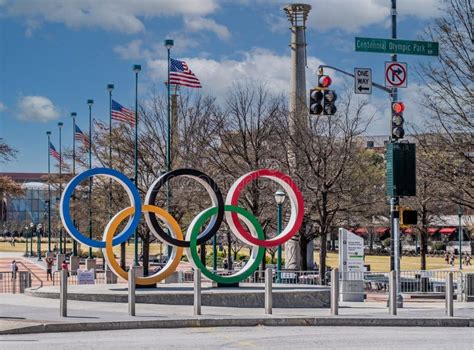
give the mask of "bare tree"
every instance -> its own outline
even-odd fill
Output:
[[[296,148],[300,157],[298,168],[295,173],[299,180],[305,199],[305,216],[302,227],[298,235],[302,261],[301,268],[306,269],[307,244],[318,235],[320,239],[320,272],[323,277],[326,270],[327,240],[330,230],[337,221],[338,215],[349,212],[361,211],[364,207],[373,203],[373,198],[362,193],[375,190],[373,184],[367,185],[373,176],[359,176],[366,172],[377,172],[370,169],[374,165],[369,162],[358,162],[361,158],[362,146],[358,138],[365,130],[371,118],[365,114],[367,102],[353,100],[351,93],[347,92],[343,97],[338,107],[340,112],[333,116],[318,116],[310,120],[308,128],[301,128],[301,137],[295,138],[288,131],[288,124],[283,124],[281,130],[290,141],[290,147]]]
[[[434,62],[424,62],[419,65],[419,77],[424,83],[425,95],[421,101],[428,113],[429,118],[426,131],[433,135],[429,138],[418,137],[420,147],[425,149],[425,153],[433,155],[429,160],[434,175],[450,190],[451,199],[454,203],[474,209],[474,196],[472,176],[474,169],[474,145],[473,92],[472,85],[474,68],[473,63],[473,44],[474,40],[473,27],[473,8],[470,0],[445,0],[441,18],[436,19],[426,32],[426,38],[440,43],[439,58]]]

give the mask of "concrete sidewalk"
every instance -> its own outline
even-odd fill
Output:
[[[259,309],[202,306],[202,316],[193,316],[193,306],[176,305],[136,304],[136,317],[128,316],[126,303],[113,303],[72,301],[68,302],[68,318],[59,317],[59,300],[37,298],[19,294],[2,294],[0,305],[0,334],[14,334],[48,332],[67,332],[121,329],[197,327],[238,326],[254,326],[258,325],[275,326],[374,326],[415,327],[474,327],[474,305],[470,303],[455,303],[455,318],[446,318],[444,311],[444,302],[422,303],[405,303],[405,307],[399,310],[398,316],[389,316],[387,307],[382,303],[343,303],[340,312],[340,316],[330,316],[329,309],[273,309],[273,315],[265,315],[263,307]]]

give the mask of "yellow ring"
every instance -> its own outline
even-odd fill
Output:
[[[114,273],[124,279],[128,281],[128,274],[117,262],[114,257],[112,241],[113,241],[113,237],[118,227],[123,220],[129,216],[134,214],[134,207],[129,207],[122,210],[114,216],[106,227],[104,231],[103,241],[105,242],[105,248],[102,249],[103,254],[109,266]],[[176,269],[180,261],[183,254],[183,247],[174,247],[173,252],[166,265],[159,271],[153,275],[145,277],[136,277],[136,283],[140,285],[147,285],[156,284],[172,274]],[[178,240],[183,240],[183,235],[178,223],[168,212],[161,208],[153,205],[142,205],[142,212],[153,212],[162,220],[163,220],[170,230],[171,234]]]

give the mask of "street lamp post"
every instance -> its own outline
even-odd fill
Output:
[[[112,163],[112,92],[114,88],[114,84],[107,84],[107,89],[109,93],[109,168],[113,168]],[[111,219],[112,215],[112,179],[110,179],[109,182],[109,191],[108,195],[109,205],[109,219]]]
[[[30,242],[30,257],[33,257],[33,242],[34,230],[35,226],[33,222],[31,223],[30,224],[31,233]]]
[[[463,212],[461,204],[459,204],[458,209],[458,227],[459,247],[459,269],[462,270],[462,245],[463,235],[462,216]]]
[[[164,46],[166,47],[167,51],[167,126],[166,149],[166,168],[168,172],[171,171],[171,96],[170,73],[170,51],[174,44],[174,40],[170,39],[166,39],[164,42]],[[166,206],[168,213],[170,209],[170,203],[171,191],[169,181],[166,184]],[[168,246],[168,257],[171,257],[172,249],[171,251],[171,246]]]
[[[133,65],[133,71],[135,74],[135,142],[134,153],[135,157],[134,178],[134,182],[136,187],[138,188],[138,75],[141,70],[141,65]],[[138,252],[138,231],[136,228],[134,236],[134,265],[137,266],[139,265]]]
[[[50,141],[51,131],[47,131],[46,134],[47,134],[48,142],[48,201],[47,199],[48,207],[48,252],[51,252],[51,191],[50,170]]]
[[[89,167],[89,171],[92,167],[92,142],[93,138],[92,131],[92,106],[94,102],[94,100],[92,99],[88,99],[87,101],[89,112]],[[92,239],[92,197],[91,199],[92,193],[92,177],[90,177],[89,180],[89,194],[88,198],[89,202],[89,238]],[[88,258],[91,259],[93,258],[92,247],[89,247],[89,253]]]
[[[41,239],[42,225],[43,224],[39,223],[36,228],[37,244],[37,251],[38,259],[36,260],[40,261],[42,260],[41,253]]]
[[[282,206],[286,198],[286,193],[280,190],[279,190],[277,191],[276,191],[274,196],[277,204],[277,234],[280,234],[282,229]],[[277,282],[280,283],[281,281],[282,257],[282,247],[280,244],[277,249]]]
[[[61,196],[62,190],[62,160],[63,162],[62,155],[62,128],[63,124],[62,122],[58,122],[59,134],[59,153],[60,157],[59,164],[59,196]],[[60,238],[59,245],[59,250],[60,254],[63,254],[63,247],[62,242],[63,244],[62,235],[62,228],[60,225],[59,230],[59,240]]]
[[[28,251],[28,227],[26,224],[24,228],[25,244],[25,257],[28,257],[29,256]]]
[[[76,121],[77,113],[75,112],[71,112],[71,115],[73,123],[72,131],[73,147],[72,168],[72,175],[75,176],[76,151],[75,133],[76,131]],[[76,227],[75,206],[75,200],[76,198],[74,194],[72,199],[74,204],[73,205],[73,221],[74,227]],[[77,244],[76,240],[73,240],[73,251],[72,255],[76,257],[78,253],[77,250]]]

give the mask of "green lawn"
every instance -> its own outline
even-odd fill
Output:
[[[365,256],[365,263],[371,265],[371,271],[376,271],[385,272],[389,271],[389,256]],[[420,257],[407,256],[401,258],[401,270],[420,270]],[[437,257],[427,256],[427,270],[440,269],[447,269],[452,266],[446,265],[443,257]],[[0,252],[25,252],[25,242],[17,242],[14,248],[9,242],[0,242]],[[327,264],[331,267],[338,267],[338,254],[333,252],[329,252],[327,258]],[[126,246],[127,258],[129,260],[133,259],[134,251],[134,243]],[[155,255],[160,253],[160,244],[155,244],[150,245],[150,254]],[[47,248],[47,241],[42,239],[42,251],[45,252]],[[118,257],[120,253],[120,246],[114,246],[114,252]],[[315,251],[315,262],[319,264],[319,253]],[[474,271],[474,266],[470,266],[468,267],[464,267],[464,270]],[[161,249],[162,249],[163,254],[166,254],[167,248],[164,244]],[[33,246],[33,250],[36,254],[36,240],[34,240]],[[72,243],[68,242],[67,249],[72,249]],[[455,268],[457,268],[459,264],[459,260],[455,260]],[[211,249],[208,249],[208,254],[211,254]],[[244,249],[243,252],[247,253],[248,249]],[[86,247],[82,247],[82,250],[87,249]],[[139,246],[139,254],[141,248]]]

